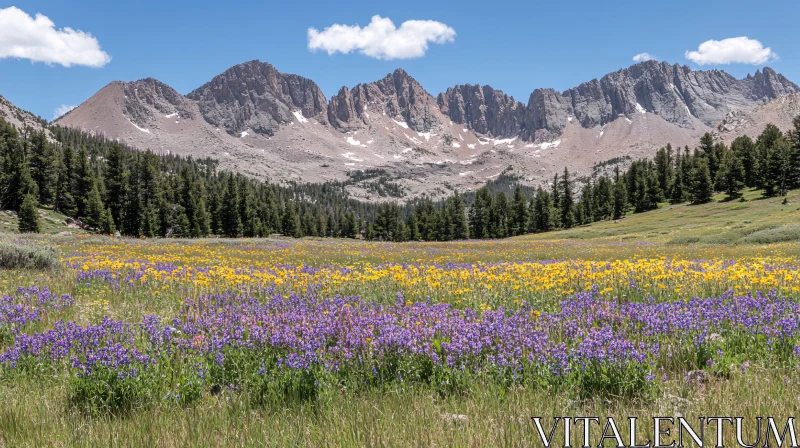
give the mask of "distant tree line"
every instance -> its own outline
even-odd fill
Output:
[[[738,198],[744,188],[759,188],[765,196],[785,195],[788,190],[800,187],[800,116],[786,134],[770,124],[755,141],[746,136],[735,139],[730,146],[714,140],[711,134],[704,135],[695,150],[661,147],[653,159],[634,160],[623,173],[618,163],[611,175],[601,174],[579,181],[565,168],[547,186],[536,188],[521,185],[506,172],[476,192],[457,193],[439,202],[425,197],[401,205],[397,203],[374,204],[350,199],[346,190],[347,184],[376,177],[387,183],[383,172],[351,173],[348,182],[271,184],[217,169],[217,162],[211,159],[197,159],[136,151],[112,140],[57,126],[50,128],[51,138],[44,132],[23,131],[22,135],[11,125],[0,118],[0,209],[17,211],[20,231],[37,233],[40,229],[38,206],[45,206],[101,232],[137,237],[203,237],[211,235],[230,237],[253,237],[281,234],[294,237],[313,236],[353,238],[387,241],[446,241],[470,238],[497,238],[569,228],[658,208],[660,202],[705,204],[718,192],[725,192],[729,199]]]
[[[363,235],[367,220],[375,216],[377,205],[349,199],[342,183],[316,184],[299,183],[281,186],[218,170],[213,159],[195,159],[137,151],[113,141],[63,127],[51,127],[52,140],[43,132],[24,130],[22,135],[11,125],[0,118],[0,209],[18,211],[20,232],[37,232],[41,228],[37,207],[46,206],[95,230],[137,237],[203,237],[211,235],[230,237],[252,237],[282,234],[294,237],[315,236],[353,238]]]
[[[774,125],[768,125],[755,141],[746,136],[738,137],[728,146],[707,133],[700,139],[699,146],[690,152],[689,147],[675,149],[670,145],[659,149],[654,158],[633,161],[623,173],[617,163],[612,175],[595,175],[585,181],[578,195],[578,184],[566,167],[561,175],[556,174],[548,187],[534,190],[517,185],[511,198],[506,192],[485,187],[475,192],[467,212],[459,194],[436,203],[423,199],[402,207],[396,204],[384,204],[379,207],[376,218],[367,227],[366,238],[390,241],[405,241],[409,240],[440,241],[469,238],[497,238],[569,228],[599,221],[623,218],[626,214],[655,210],[662,202],[701,204],[710,202],[714,194],[724,192],[728,200],[739,198],[744,187],[760,189],[766,197],[783,196],[791,189],[800,188],[800,116],[793,120],[793,129],[784,134]],[[628,159],[615,159],[620,163]]]

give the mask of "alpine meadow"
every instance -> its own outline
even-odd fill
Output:
[[[91,7],[42,0],[37,6],[0,8],[0,125],[0,447],[134,446],[473,447],[800,447],[800,93],[796,27],[797,5],[786,2],[779,17],[681,2],[665,24],[633,2],[614,13],[631,23],[626,35],[595,23],[611,16],[597,4],[571,16],[569,37],[551,23],[526,24],[521,17],[564,17],[563,5],[497,4],[498,11],[426,4],[341,6],[240,4],[142,5],[164,13],[145,15],[110,4]],[[503,83],[523,101],[484,82]],[[503,22],[487,32],[484,19]],[[697,19],[717,13],[715,24]],[[279,71],[277,65],[315,78]]]

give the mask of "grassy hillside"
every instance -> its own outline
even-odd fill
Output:
[[[712,203],[697,205],[680,204],[676,205],[665,203],[658,210],[637,214],[631,214],[618,221],[607,221],[562,231],[540,234],[522,238],[547,239],[637,240],[677,244],[705,243],[712,244],[763,244],[800,241],[800,191],[791,191],[787,197],[773,198],[762,198],[760,191],[750,190],[744,193],[743,200],[726,201],[724,193],[717,195]]]

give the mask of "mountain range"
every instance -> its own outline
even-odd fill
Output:
[[[701,71],[657,61],[642,62],[561,92],[551,89],[534,89],[526,104],[488,85],[457,85],[434,97],[401,68],[379,80],[342,89],[328,100],[315,82],[299,75],[282,73],[267,62],[251,61],[232,67],[185,96],[152,77],[133,82],[114,81],[55,122],[156,152],[217,158],[223,168],[278,182],[320,182],[345,179],[356,170],[381,169],[385,177],[403,188],[409,198],[423,194],[437,196],[476,188],[507,171],[529,184],[537,185],[565,166],[580,174],[589,174],[596,164],[617,157],[648,157],[665,144],[696,146],[700,136],[712,131],[725,140],[743,134],[757,135],[769,121],[786,128],[800,109],[800,87],[767,66],[740,80],[720,70]],[[348,188],[355,198],[374,199],[354,181]]]

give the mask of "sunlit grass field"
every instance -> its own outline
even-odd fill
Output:
[[[800,387],[798,336],[800,282],[800,196],[795,192],[786,199],[759,199],[756,192],[746,192],[744,202],[717,202],[703,206],[665,205],[657,211],[565,231],[502,240],[396,244],[323,239],[193,240],[135,240],[96,236],[23,236],[4,233],[2,240],[57,246],[64,268],[50,271],[0,270],[0,287],[5,297],[0,314],[0,378],[0,446],[540,446],[531,416],[613,416],[625,422],[628,416],[797,416]],[[755,427],[748,427],[745,435],[755,441]],[[597,444],[602,428],[591,429]]]

